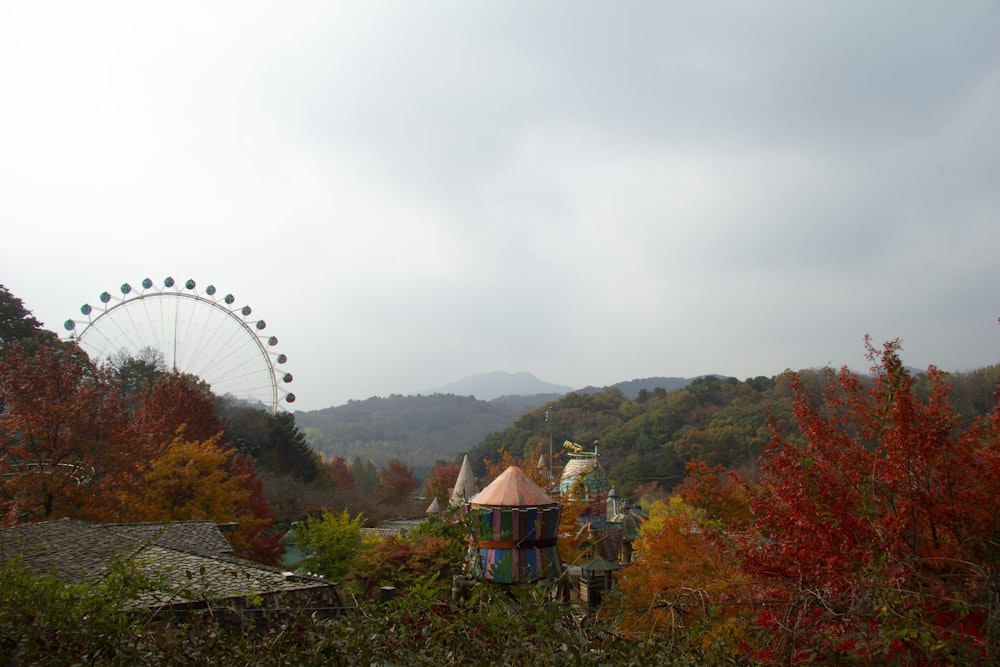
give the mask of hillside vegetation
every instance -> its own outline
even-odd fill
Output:
[[[574,393],[526,412],[510,427],[488,436],[469,453],[477,473],[485,469],[482,460],[498,460],[501,447],[516,457],[528,458],[540,449],[547,457],[551,438],[556,467],[561,466],[562,444],[566,439],[588,447],[597,442],[601,460],[612,482],[626,495],[639,484],[654,482],[666,490],[674,487],[685,477],[685,464],[693,458],[732,469],[752,469],[770,437],[769,417],[791,438],[801,438],[792,407],[792,372],[772,377],[759,377],[742,380],[706,375],[677,390],[640,390],[632,401],[617,387],[590,394]],[[964,421],[987,413],[994,405],[993,393],[1000,379],[1000,364],[950,377],[953,402]],[[808,393],[818,401],[834,373],[831,368],[798,371],[797,375]],[[918,392],[929,392],[926,373],[914,375]]]
[[[506,394],[490,400],[479,400],[475,396],[437,393],[431,395],[374,397],[320,410],[295,413],[295,423],[304,433],[311,447],[326,458],[371,460],[378,468],[395,458],[404,461],[421,477],[437,462],[454,460],[483,442],[487,436],[507,429],[523,414],[542,405],[559,400],[565,393],[526,393]],[[633,399],[648,392],[669,390],[685,386],[693,380],[674,377],[650,377],[622,382],[612,386],[625,396]],[[512,389],[509,379],[500,375],[501,384],[490,387],[483,383],[498,375],[478,376],[480,390],[492,396],[498,388]],[[604,392],[603,388],[587,387],[576,392],[585,395]],[[535,387],[545,385],[530,376],[531,382],[521,387]]]
[[[428,396],[407,396],[393,395],[386,398],[375,397],[317,411],[295,413],[296,423],[303,431],[310,445],[326,458],[371,460],[379,468],[395,458],[404,461],[422,476],[439,460],[451,460],[481,441],[484,435],[507,428],[522,412],[552,397],[547,395],[540,397],[535,403],[504,399],[481,401],[469,396],[435,394]]]

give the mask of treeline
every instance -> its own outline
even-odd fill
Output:
[[[418,476],[424,476],[437,461],[453,459],[482,439],[483,435],[505,428],[527,409],[544,401],[544,397],[526,403],[503,399],[482,401],[470,396],[436,394],[427,396],[404,396],[374,397],[364,400],[353,400],[344,405],[316,411],[296,413],[296,421],[312,447],[327,459],[336,458],[370,460],[379,468],[393,459],[400,459],[412,466]]]
[[[487,436],[469,455],[477,474],[485,470],[484,460],[499,461],[501,449],[523,458],[539,450],[548,458],[550,439],[556,468],[565,457],[561,444],[568,439],[589,449],[597,442],[600,459],[612,482],[627,495],[639,485],[653,482],[665,490],[673,489],[685,476],[685,464],[693,458],[729,469],[752,471],[763,447],[771,440],[771,422],[794,441],[802,438],[793,410],[793,378],[798,380],[807,394],[818,401],[836,372],[828,368],[788,372],[772,377],[758,377],[742,380],[732,377],[708,376],[695,379],[681,389],[640,390],[632,401],[617,387],[594,393],[574,393],[524,413],[510,427]],[[1000,379],[1000,364],[947,377],[956,411],[965,423],[990,411],[995,403],[993,393]],[[914,374],[916,393],[925,399],[931,390],[927,373]],[[872,383],[873,378],[862,376],[862,382]]]

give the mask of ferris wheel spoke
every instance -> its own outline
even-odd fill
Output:
[[[215,287],[210,285],[201,293],[192,279],[180,284],[168,277],[160,288],[147,278],[141,282],[141,291],[124,282],[120,287],[121,299],[105,291],[100,296],[100,313],[85,305],[80,311],[88,318],[84,321],[66,320],[66,328],[81,347],[93,357],[110,359],[122,352],[135,356],[147,348],[157,349],[168,368],[195,375],[208,383],[217,395],[232,395],[243,400],[262,403],[276,412],[282,398],[289,403],[295,400],[294,394],[279,386],[274,361],[283,365],[287,357],[267,349],[277,341],[258,334],[265,326],[264,321],[248,319],[252,312],[249,306],[236,307],[234,296],[216,297]],[[283,381],[290,382],[290,375],[280,375]]]

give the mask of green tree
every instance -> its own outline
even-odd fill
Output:
[[[143,648],[132,607],[135,598],[141,591],[151,589],[154,582],[140,573],[137,568],[118,562],[100,582],[68,583],[50,574],[33,574],[16,562],[0,563],[0,665],[141,664]]]
[[[353,457],[350,462],[349,467],[354,480],[355,486],[359,493],[365,497],[371,497],[379,480],[379,475],[374,463],[371,459],[362,462],[360,457]]]
[[[41,332],[43,324],[36,319],[31,312],[25,308],[22,300],[14,296],[4,285],[0,284],[0,351],[9,343],[33,337]]]
[[[165,374],[167,370],[162,352],[152,347],[145,347],[133,356],[124,352],[114,356],[111,362],[115,376],[119,383],[124,397],[129,400],[136,401],[150,394],[158,377]]]
[[[352,561],[363,545],[363,537],[361,531],[365,521],[364,516],[360,514],[352,518],[346,509],[339,514],[324,511],[321,516],[307,519],[299,524],[296,529],[297,547],[306,555],[299,565],[300,569],[339,581],[345,576]]]

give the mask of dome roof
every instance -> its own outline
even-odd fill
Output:
[[[558,504],[543,491],[529,476],[516,466],[512,466],[507,469],[475,497],[471,504],[475,507],[491,506],[496,507],[535,507]]]

